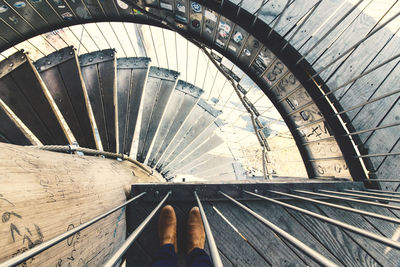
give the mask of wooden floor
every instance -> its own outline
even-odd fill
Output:
[[[319,266],[314,261],[277,236],[268,228],[238,207],[227,201],[213,202],[207,202],[203,204],[215,238],[224,266]],[[400,251],[386,247],[376,242],[297,212],[265,201],[246,201],[246,205],[306,244],[324,255],[341,266],[400,266]],[[392,238],[400,239],[400,227],[395,224],[320,205],[316,205],[300,201],[288,201],[297,206],[302,207],[312,211],[359,227],[366,230]],[[159,241],[157,231],[157,225],[158,215],[157,214],[127,253],[127,266],[148,266],[157,250]],[[174,206],[178,221],[178,228],[179,266],[185,266],[185,234],[187,215],[190,209],[195,203],[176,203],[169,203]],[[158,203],[150,203],[136,202],[127,208],[127,226],[129,234],[135,229]],[[335,202],[341,204],[393,217],[400,217],[400,212],[378,207],[372,207],[362,204]],[[240,232],[248,241],[239,236],[214,210],[213,206],[217,208]]]

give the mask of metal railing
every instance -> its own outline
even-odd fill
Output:
[[[116,211],[122,208],[136,200],[146,194],[145,192],[140,194],[120,205],[101,215],[96,217],[89,221],[56,237],[49,240],[39,245],[38,245],[31,249],[0,264],[0,267],[15,266],[22,263],[40,253],[57,244],[78,232],[85,229]]]
[[[284,207],[306,215],[340,228],[357,234],[395,249],[400,250],[400,242],[330,217],[299,207],[294,204],[288,204],[285,199],[297,200],[330,207],[352,213],[380,219],[391,223],[400,224],[400,219],[361,209],[329,202],[329,200],[342,200],[350,202],[354,202],[386,208],[400,210],[400,206],[396,206],[374,201],[399,202],[399,192],[369,189],[345,189],[327,190],[320,188],[315,191],[294,189],[289,192],[287,188],[281,191],[273,190],[255,189],[253,193],[240,186],[236,187],[237,192],[228,194],[220,190],[217,183],[215,189],[222,198],[220,200],[227,200],[261,222],[280,237],[287,241],[297,249],[315,261],[323,266],[338,266],[338,265],[288,232],[284,230],[230,195],[243,196],[248,194],[247,200],[261,199]],[[83,224],[41,244],[0,264],[0,267],[13,266],[20,264],[57,244],[71,236],[85,229],[116,211],[145,196],[148,192],[142,192],[133,198],[103,214],[102,214]],[[127,238],[122,245],[107,261],[103,266],[112,267],[120,263],[126,252],[137,239],[142,232],[172,194],[174,190],[169,190],[150,213]],[[195,200],[199,208],[205,231],[213,264],[218,267],[223,266],[217,245],[211,230],[211,225],[208,220],[197,190],[194,190],[191,198]],[[265,259],[262,252],[249,240],[243,236],[235,225],[215,207],[212,206],[215,213],[219,216],[257,252]],[[203,189],[204,199],[208,202],[207,194]],[[176,193],[179,195],[186,194],[177,189]],[[157,189],[159,185],[151,185]],[[260,195],[259,190],[265,193]],[[215,225],[216,228],[222,225]]]

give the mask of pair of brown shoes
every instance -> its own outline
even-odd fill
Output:
[[[176,252],[178,247],[177,244],[177,221],[175,212],[173,206],[167,205],[161,210],[159,219],[158,228],[159,235],[160,241],[160,246],[167,244],[173,244]],[[203,224],[201,217],[200,212],[198,207],[194,207],[190,210],[187,225],[187,253],[189,253],[195,248],[204,249],[205,238],[205,234]]]

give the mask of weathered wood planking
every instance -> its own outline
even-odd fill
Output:
[[[175,137],[184,125],[189,123],[189,116],[196,107],[198,99],[194,99],[188,95],[186,95],[186,98],[179,109],[179,111],[176,116],[174,120],[170,126],[167,133],[162,141],[162,143],[159,147],[156,153],[154,149],[155,154],[154,157],[150,156],[151,159],[150,166],[153,167],[157,164],[164,154],[164,153],[168,147],[173,141]],[[185,84],[182,82],[178,82],[178,88]],[[158,143],[156,139],[155,148]],[[159,135],[162,135],[161,131]]]
[[[398,250],[390,248],[377,242],[346,230],[343,230],[370,255],[382,266],[397,266],[400,262],[400,253]],[[321,209],[323,213],[330,217],[360,228],[376,234],[382,234],[360,215],[347,211],[345,211],[321,205],[317,206]],[[344,202],[339,202],[335,201],[335,203],[341,204]],[[381,228],[385,227],[382,224]]]
[[[396,155],[398,156],[388,156],[384,158],[380,157],[382,158],[382,162],[378,169],[377,169],[376,173],[380,178],[385,179],[399,179],[400,168],[399,162],[400,156]],[[386,190],[400,191],[399,190],[400,179],[398,183],[390,183],[380,182],[380,185]],[[391,151],[396,152],[400,151],[400,144],[399,139],[396,144]]]
[[[398,224],[389,222],[375,218],[367,216],[363,216],[366,221],[368,221],[371,225],[375,227],[377,231],[389,238],[399,239],[398,232]],[[367,211],[395,218],[397,217],[388,209],[381,207],[380,207],[353,202],[347,202],[347,206],[348,205],[354,208],[362,210],[367,210]],[[389,256],[386,252],[385,255]],[[397,258],[399,259],[398,255]],[[398,250],[397,253],[399,253]]]
[[[141,106],[143,94],[148,73],[150,58],[119,58],[117,61],[117,83],[118,103],[119,151],[121,153],[129,155],[130,153],[133,137],[138,122],[139,110]]]
[[[137,241],[134,243],[137,243],[141,249],[139,249],[135,246],[133,246],[127,251],[127,255],[129,255],[127,259],[127,266],[149,266],[153,258],[159,247],[159,239],[157,227],[159,212],[155,216],[144,229],[142,233],[138,237]],[[127,237],[131,234],[149,214],[148,210],[152,210],[158,204],[154,203],[144,203],[140,202],[130,204],[127,208]],[[142,255],[142,250],[146,253]]]
[[[303,214],[299,212],[288,209],[286,210],[316,238],[338,259],[339,259],[344,266],[377,266],[378,264],[363,248],[344,232],[340,228]],[[310,203],[305,204],[298,201],[293,201],[289,203],[314,212],[321,213],[317,207]]]
[[[212,150],[225,142],[224,141],[223,139],[217,135],[212,135],[211,137],[202,144],[198,146],[194,146],[194,150],[188,149],[189,153],[182,153],[187,155],[187,157],[176,163],[173,167],[171,165],[170,169],[176,170],[181,169],[185,169],[188,164],[202,155]],[[191,153],[189,152],[194,151]]]
[[[340,19],[340,15],[332,16],[336,14],[344,14],[348,10],[350,5],[343,7],[340,2],[333,0],[324,0],[317,8],[310,18],[306,21],[300,32],[292,39],[291,43],[294,47],[302,52],[308,51],[319,39],[321,37],[329,30],[329,26],[333,24]],[[335,14],[332,13],[336,11]],[[336,10],[339,9],[339,12]]]
[[[270,203],[262,202],[247,202],[246,204],[253,210],[263,216],[268,220],[282,229],[295,237],[304,243],[311,248],[315,250],[334,262],[340,266],[342,266],[340,260],[336,258],[333,254],[322,245],[318,239],[313,236],[310,232],[299,223],[282,207],[278,205]],[[297,249],[291,245],[289,245],[301,258],[310,266],[319,266],[314,261]],[[285,242],[289,244],[291,243]]]
[[[155,139],[150,156],[149,155],[148,165],[152,167],[155,166],[162,152],[160,150],[169,145],[170,142],[182,125],[184,121],[187,117],[198,101],[200,97],[203,92],[203,90],[189,83],[179,80],[173,92],[171,97],[171,101],[169,102],[163,118],[160,124],[160,127],[155,137]]]
[[[76,140],[80,146],[94,149],[98,148],[95,136],[94,123],[91,118],[91,113],[88,96],[82,78],[77,60],[77,56],[73,47],[67,47],[48,55],[35,62],[35,66],[53,98]]]
[[[201,98],[195,107],[185,121],[185,122],[180,128],[173,141],[169,145],[160,159],[158,164],[158,168],[163,169],[171,162],[189,145],[204,131],[214,122],[221,112],[217,110],[209,104],[204,101]]]
[[[1,188],[0,211],[3,217],[3,222],[0,226],[0,244],[2,248],[0,255],[0,262],[67,231],[125,202],[130,190],[130,185],[135,182],[160,181],[156,178],[147,176],[142,170],[128,162],[120,162],[113,160],[44,151],[34,148],[23,147],[5,144],[0,144],[2,155],[0,163],[0,178]],[[32,266],[57,265],[62,266],[84,264],[102,265],[107,258],[120,246],[125,239],[125,215],[124,210],[119,210],[99,222],[36,256],[27,262]]]
[[[294,266],[301,266],[305,264],[284,242],[266,226],[258,221],[249,214],[244,214],[244,211],[231,203],[222,202],[214,203],[214,204],[218,209],[222,211],[227,219],[232,222],[245,237],[260,251],[264,253],[264,256],[270,264],[277,266],[287,265],[291,264]]]
[[[317,70],[341,54],[342,52],[362,38],[368,32],[375,22],[372,18],[364,13],[374,9],[372,0],[368,0],[362,2],[355,10],[342,21],[339,26],[330,33],[318,46],[318,47],[308,54],[307,59],[310,63],[312,63]],[[341,11],[350,9],[353,4],[345,4],[343,9]],[[326,30],[333,26],[333,21],[332,21],[324,26]],[[339,11],[333,18],[341,17],[344,14]],[[324,71],[323,75],[329,75],[323,77],[329,77],[330,69]]]
[[[208,160],[206,160],[197,166],[193,168],[187,165],[182,169],[180,168],[176,170],[180,170],[183,173],[195,175],[195,174],[199,174],[208,170],[215,169],[213,168],[218,168],[220,165],[228,163],[228,164],[233,162],[232,158],[230,157],[216,156],[210,154],[204,153],[205,157],[204,158]]]
[[[1,107],[1,104],[0,106],[0,142],[2,142],[20,145],[30,145],[34,144],[34,143],[30,138],[29,136],[19,124],[10,116],[6,110]]]
[[[117,90],[116,85],[116,64],[115,51],[111,49],[106,49],[79,56],[79,61],[83,78],[87,91],[102,145],[104,151],[117,152],[118,146],[118,125],[116,113],[117,103],[117,98],[116,94]]]
[[[147,157],[154,140],[155,135],[156,135],[173,91],[176,85],[179,74],[178,72],[170,70],[153,67],[151,67],[146,84],[146,90],[144,96],[142,120],[140,130],[137,158],[139,161],[144,162]]]
[[[162,146],[159,151],[160,157],[157,164],[157,169],[158,169],[162,166],[164,162],[172,152],[175,147],[177,146],[184,136],[190,129],[193,123],[195,123],[198,119],[202,117],[202,116],[205,111],[197,104],[196,104],[192,110],[189,113],[177,131],[171,139],[170,143]]]
[[[0,65],[0,97],[4,102],[14,113],[32,132],[43,144],[56,144],[61,145],[70,143],[69,137],[67,131],[62,124],[62,119],[56,107],[51,100],[51,96],[36,70],[33,66],[28,57],[21,50],[11,56],[6,60],[2,61]]]
[[[398,151],[398,149],[393,149],[399,139],[398,130],[399,126],[394,127],[386,128],[371,132],[367,140],[365,141],[364,146],[369,153],[387,153],[391,151]],[[393,123],[397,123],[400,119],[399,115],[400,109],[400,102],[398,98],[396,103],[392,107],[386,115],[380,122],[377,126],[382,125],[387,125]],[[371,157],[370,159],[374,167],[375,172],[380,166],[384,157]],[[397,172],[393,172],[394,170],[389,169],[384,171],[388,176],[380,176],[386,178],[397,178]],[[396,166],[396,160],[392,163]]]
[[[270,266],[270,263],[268,262],[261,256],[241,237],[218,215],[212,207],[213,203],[205,202],[203,206],[212,230],[216,244],[221,254],[225,256],[230,261],[232,266]]]
[[[163,166],[163,173],[168,170],[170,166],[174,161],[191,143],[195,142],[199,136],[201,136],[202,132],[207,130],[206,129],[214,122],[215,118],[214,116],[205,111],[203,115],[199,120],[194,123],[190,129],[184,136],[176,147],[166,160],[164,161]],[[219,141],[218,139],[217,142]]]
[[[392,78],[388,79],[395,66],[399,59],[395,59],[378,69],[362,77],[338,90],[333,94],[340,100],[344,108],[348,108],[358,103],[365,101],[376,91],[382,86],[382,82],[390,82]],[[374,36],[370,38],[381,38],[379,39],[374,39],[375,43],[382,40],[383,45],[379,45],[378,44],[374,54],[363,60],[370,60],[366,62],[359,60],[362,62],[355,61],[351,62],[348,70],[351,74],[347,77],[344,75],[343,79],[339,80],[336,84],[332,84],[332,89],[345,83],[360,74],[364,73],[369,70],[396,55],[399,53],[398,43],[399,39],[396,35],[396,33],[387,33],[387,30],[382,30],[387,36]],[[349,113],[349,117],[353,117],[354,111]],[[363,63],[363,66],[357,65]],[[355,98],[355,95],[360,98]]]
[[[204,153],[206,153],[224,143],[224,141],[218,134],[214,133],[218,128],[215,123],[214,123],[205,130],[179,154],[174,160],[168,167],[168,169],[172,170],[178,167],[182,168],[183,167],[191,162],[196,159]]]
[[[366,40],[360,45],[345,56],[322,73],[321,76],[327,83],[330,88],[334,88],[338,85],[342,84],[351,78],[359,74],[377,53],[383,45],[375,45],[385,43],[393,34],[389,29],[381,29],[381,30]],[[344,37],[340,38],[341,42],[339,42],[337,47],[331,53],[335,55],[325,56],[327,60],[320,59],[318,62],[323,66],[342,54],[345,50],[353,45],[366,36],[371,31],[376,28],[375,26],[376,22],[375,20],[363,14],[362,23],[357,23],[361,25],[365,24],[365,30],[357,29],[362,26],[355,25],[354,32],[349,33],[348,39],[352,41],[345,41]],[[345,43],[347,44],[341,48],[341,43]],[[349,73],[353,74],[349,78]],[[360,30],[360,33],[356,32]],[[354,36],[358,36],[355,39]]]
[[[296,1],[292,1],[282,15],[283,8],[285,7],[287,1],[275,0],[273,1],[268,1],[266,5],[261,9],[260,13],[259,18],[267,23],[271,28],[275,24],[277,19],[280,14],[280,22],[276,25],[274,30],[283,36],[291,30],[295,30],[298,25],[296,25],[302,17],[306,15],[308,12],[314,5],[317,1],[316,0],[310,1],[304,0]]]
[[[203,169],[203,170],[196,173],[194,174],[198,177],[209,177],[216,176],[224,174],[230,174],[234,179],[235,175],[233,165],[232,165],[234,162],[231,158],[231,161],[227,161],[217,164],[216,163],[214,167],[207,169]],[[210,179],[213,180],[218,180],[216,179]]]
[[[384,70],[388,70],[388,76],[380,78],[376,77],[370,77],[377,79],[371,80],[358,93],[357,101],[353,92],[349,95],[345,95],[341,101],[344,107],[351,107],[363,102],[369,101],[381,96],[391,93],[398,89],[398,85],[400,80],[396,74],[400,71],[400,67],[397,62],[395,67],[389,70],[384,67]],[[360,108],[347,112],[354,128],[360,130],[374,128],[384,117],[398,98],[399,94],[395,94],[372,103],[370,103]],[[369,134],[359,135],[364,142]],[[373,86],[375,90],[367,90]],[[387,64],[390,69],[392,64]],[[356,92],[357,89],[353,88]]]

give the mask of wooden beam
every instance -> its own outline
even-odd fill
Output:
[[[141,182],[160,182],[161,178],[154,176],[149,176],[139,168],[131,163],[89,156],[81,156],[45,151],[32,147],[25,147],[0,143],[0,201],[0,213],[2,220],[0,224],[0,263],[35,246],[85,222],[125,202],[130,192],[131,184]],[[105,260],[112,255],[125,240],[126,232],[125,209],[121,209],[95,224],[40,254],[27,262],[39,266],[47,265],[82,264],[102,265]]]

